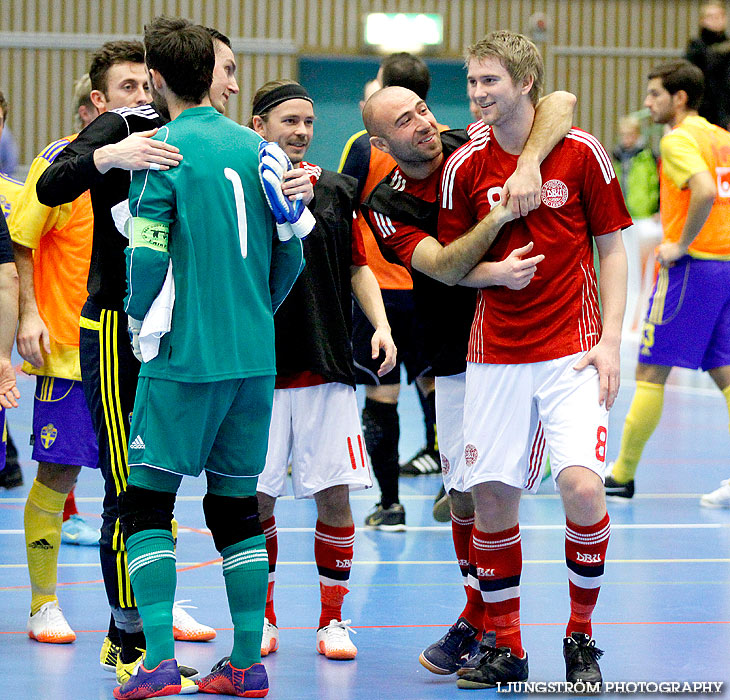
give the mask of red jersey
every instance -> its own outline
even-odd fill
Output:
[[[411,261],[413,252],[422,239],[430,237],[423,229],[415,225],[394,220],[390,217],[373,210],[372,217],[375,226],[374,233],[382,238],[384,242],[397,256],[399,260],[411,270]],[[423,180],[416,180],[408,178],[397,166],[389,178],[389,184],[393,189],[410,194],[425,202],[435,203],[438,199],[442,168],[438,168],[433,173]]]
[[[545,159],[541,167],[542,179],[541,206],[527,215],[505,225],[485,258],[490,261],[501,261],[513,250],[534,241],[532,255],[545,254],[545,260],[538,265],[536,274],[528,286],[520,291],[504,287],[491,287],[480,290],[469,342],[468,362],[515,364],[545,361],[588,350],[599,341],[602,330],[598,301],[598,287],[593,262],[592,238],[628,227],[631,223],[610,158],[597,139],[585,131],[573,128]],[[484,217],[499,203],[502,186],[515,170],[518,157],[502,150],[489,127],[453,153],[444,167],[441,188],[441,208],[438,224],[439,238],[444,244],[453,241]]]
[[[372,215],[375,226],[374,233],[380,236],[386,246],[394,252],[400,261],[412,271],[411,259],[414,251],[420,241],[429,236],[423,229],[415,225],[399,221],[373,210]],[[389,185],[395,190],[409,194],[427,203],[435,203],[439,197],[441,178],[444,162],[440,167],[425,179],[419,180],[410,178],[397,167],[393,171],[390,176]],[[481,120],[468,126],[466,132],[469,138],[473,139],[485,132],[488,127]]]

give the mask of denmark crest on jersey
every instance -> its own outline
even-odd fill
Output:
[[[464,449],[465,460],[466,466],[473,466],[476,462],[478,458],[478,451],[475,445],[471,444],[467,444]]]
[[[441,454],[441,462],[442,470],[443,474],[447,475],[449,473],[451,466],[450,468],[450,463],[447,457],[443,454]]]
[[[568,198],[568,188],[562,181],[555,179],[551,179],[543,184],[541,191],[541,199],[544,204],[551,208],[558,208],[564,205]]]

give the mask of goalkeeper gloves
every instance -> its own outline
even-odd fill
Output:
[[[282,183],[285,173],[293,168],[291,162],[286,154],[276,143],[263,141],[259,145],[259,176],[267,200],[277,222],[277,232],[280,240],[286,241],[295,235],[299,238],[303,238],[310,233],[315,224],[315,219],[304,204],[301,198],[292,201],[282,193]]]

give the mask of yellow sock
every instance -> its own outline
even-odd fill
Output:
[[[42,484],[36,478],[31,488],[25,505],[24,522],[27,558],[32,593],[31,614],[35,614],[46,603],[57,600],[56,592],[58,551],[61,539],[62,518],[66,494],[55,491]]]
[[[646,443],[658,425],[662,413],[664,394],[664,385],[641,381],[637,381],[635,394],[625,421],[621,443],[620,452],[612,471],[613,478],[620,483],[626,483],[634,478],[642,452]]]

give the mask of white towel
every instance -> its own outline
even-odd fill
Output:
[[[155,358],[159,351],[160,340],[164,334],[171,330],[171,323],[175,297],[175,288],[172,267],[172,263],[170,259],[164,285],[145,316],[139,336],[140,349],[142,354],[143,362],[147,362]]]
[[[129,200],[126,199],[111,207],[111,215],[116,227],[120,233],[126,237],[128,237],[125,229],[126,222],[133,217],[129,209]]]

